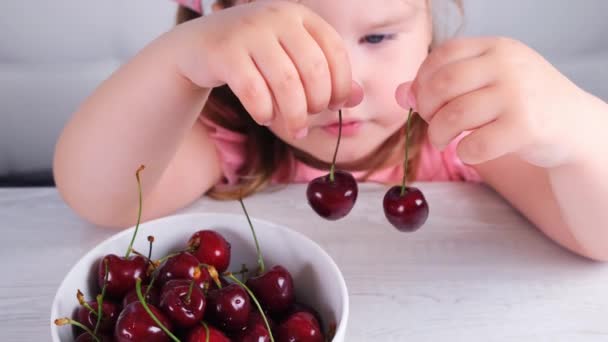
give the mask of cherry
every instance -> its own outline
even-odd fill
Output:
[[[158,306],[160,296],[159,291],[156,287],[147,285],[143,285],[142,288],[146,302],[155,306]],[[123,299],[122,306],[125,307],[130,303],[138,301],[137,293],[135,287],[129,292],[127,293]]]
[[[271,314],[278,314],[287,310],[294,303],[295,299],[293,280],[291,274],[282,265],[275,265],[271,269],[259,276],[249,278],[246,282],[246,284],[256,296],[263,308],[267,310]]]
[[[122,299],[125,294],[135,287],[136,278],[141,278],[147,280],[148,277],[146,272],[147,268],[147,260],[140,256],[133,256],[125,258],[112,254],[106,256],[99,262],[98,273],[98,283],[101,289],[104,283],[104,279],[106,275],[104,266],[106,259],[108,263],[107,290],[107,295],[116,299]]]
[[[202,230],[193,234],[188,243],[189,246],[194,249],[193,255],[199,260],[200,263],[214,266],[220,274],[226,270],[230,264],[231,250],[231,246],[222,235],[212,230]]]
[[[319,313],[313,308],[308,305],[298,302],[296,302],[281,316],[288,317],[298,312],[306,312],[311,314],[314,316],[318,323],[321,331],[325,331],[324,328],[323,322]]]
[[[118,305],[112,302],[104,301],[102,305],[102,318],[97,331],[103,333],[111,333],[120,312],[120,309]],[[96,301],[89,301],[86,306],[82,305],[78,308],[75,314],[75,320],[81,323],[93,331],[97,325],[98,317],[97,315],[99,306]],[[91,309],[95,312],[94,314]]]
[[[130,257],[131,250],[136,237],[141,219],[142,203],[142,193],[140,176],[140,172],[144,170],[143,164],[136,172],[136,176],[139,193],[139,207],[137,221],[130,245],[128,247],[125,257],[119,257],[114,254],[107,255],[99,262],[98,269],[98,284],[100,288],[107,286],[107,294],[111,297],[118,299],[122,299],[125,294],[130,290],[134,288],[135,284],[136,278],[140,278],[146,281],[147,277],[146,269],[147,261],[143,256],[134,256]],[[107,278],[106,275],[106,268],[107,270]]]
[[[207,296],[208,304],[205,316],[207,318],[222,330],[235,331],[243,329],[247,324],[251,307],[250,299],[246,291],[241,287],[236,284],[231,284],[220,289],[214,289],[209,291]]]
[[[267,329],[264,321],[261,315],[257,311],[252,311],[249,316],[249,320],[245,329],[239,332],[232,337],[232,342],[271,342],[270,335]],[[274,323],[270,319],[268,323],[269,323],[272,329],[274,329]]]
[[[253,236],[257,252],[258,262],[258,275],[248,279],[245,284],[255,295],[263,308],[267,310],[272,314],[283,312],[291,306],[295,299],[293,280],[291,275],[282,265],[276,265],[266,272],[261,250],[258,241],[256,233],[242,198],[239,201],[246,217]]]
[[[195,270],[201,269],[200,276],[195,283],[203,290],[206,288],[211,280],[211,278],[206,268],[199,269],[199,261],[193,254],[186,252],[181,252],[176,255],[170,257],[162,264],[158,270],[157,278],[162,288],[168,281],[175,279],[185,279],[190,280],[194,278]]]
[[[343,171],[335,171],[336,158],[341,138],[342,122],[342,114],[340,109],[339,114],[339,131],[337,143],[331,167],[329,174],[313,179],[308,185],[306,195],[309,204],[318,215],[329,220],[337,220],[342,218],[348,214],[354,206],[358,193],[358,188],[356,180],[350,173]]]
[[[79,322],[66,317],[63,318],[55,319],[54,324],[58,326],[71,325],[78,328],[84,330],[84,333],[77,337],[76,341],[83,342],[83,341],[106,342],[112,341],[112,339],[106,335],[96,335],[93,331],[83,324]]]
[[[406,186],[407,175],[409,160],[408,154],[409,148],[409,128],[413,109],[410,108],[408,115],[406,127],[405,159],[404,162],[404,173],[401,186],[395,186],[390,188],[384,196],[383,203],[384,212],[387,219],[397,230],[404,232],[412,232],[418,230],[427,220],[429,213],[429,209],[428,204],[423,194],[418,188]]]
[[[199,326],[195,328],[188,334],[187,341],[190,342],[232,342],[229,338],[220,331],[213,327],[205,324],[205,326]],[[208,334],[208,339],[206,338]]]
[[[312,313],[300,311],[291,315],[284,321],[280,324],[277,330],[277,342],[297,341],[300,342],[323,342],[325,339],[318,322]]]
[[[418,188],[412,187],[405,187],[405,192],[402,192],[402,186],[393,186],[386,194],[383,201],[385,214],[389,222],[399,230],[403,232],[413,232],[419,229],[427,220],[429,213],[429,209],[428,204],[423,194]]]
[[[133,302],[123,309],[119,316],[116,324],[114,336],[117,342],[138,341],[170,341],[169,337],[147,312],[141,302]],[[148,305],[148,308],[154,315],[167,329],[171,330],[170,322],[162,312],[153,305]]]
[[[206,300],[202,291],[198,286],[194,286],[194,280],[184,280],[178,279],[167,282],[163,287],[160,300],[160,307],[167,315],[172,322],[177,326],[183,328],[187,328],[192,327],[199,323],[202,318],[205,311]]]

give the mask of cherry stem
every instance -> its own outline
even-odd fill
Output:
[[[206,335],[205,341],[208,342],[209,342],[210,336],[210,331],[208,325],[203,321],[201,321],[201,323],[205,329]]]
[[[335,178],[334,176],[336,160],[341,138],[342,128],[342,114],[341,110],[338,111],[339,121],[339,129],[337,142],[335,151],[334,152],[332,163],[330,170],[330,182],[334,182]]]
[[[237,283],[240,286],[245,289],[252,299],[256,305],[263,319],[269,334],[271,342],[274,342],[274,340],[269,323],[263,310],[257,299],[253,293],[248,287],[232,274],[228,274],[227,276]]]
[[[137,169],[136,173],[136,177],[138,186],[138,190],[139,204],[137,221],[133,236],[129,246],[127,250],[125,258],[128,258],[132,250],[132,247],[134,243],[136,236],[138,232],[139,226],[141,220],[142,208],[142,189],[141,185],[140,172],[144,170],[144,165],[142,165]]]
[[[401,191],[400,195],[404,197],[406,190],[406,185],[408,169],[409,159],[409,136],[411,116],[414,109],[410,108],[408,114],[407,123],[406,123],[405,146],[405,153],[404,168],[404,172],[402,182]]]
[[[263,259],[256,234],[249,216],[243,201],[242,198],[239,198],[239,201],[244,212],[251,230],[255,243],[257,252],[259,269],[258,270],[259,274],[264,273],[265,267],[263,260]]]
[[[92,337],[96,342],[100,342],[99,338],[88,328],[84,325],[79,322],[66,317],[64,318],[57,319],[53,322],[58,326],[62,326],[68,324],[76,326],[82,329]]]
[[[148,260],[151,260],[153,246],[154,238],[153,236],[148,236],[149,246]]]
[[[193,278],[190,284],[189,288],[185,301],[186,304],[189,304],[191,300],[191,297],[195,282],[195,278],[194,280]]]
[[[77,293],[77,298],[80,304],[96,316],[98,315],[97,311],[92,308],[85,300],[84,298],[84,294],[78,288]]]
[[[141,291],[141,278],[138,277],[136,280],[136,290],[137,296],[144,309],[155,322],[172,340],[177,342],[181,342],[178,338],[169,331],[152,312],[145,301]]]
[[[207,269],[210,276],[213,280],[218,288],[221,289],[222,287],[221,283],[219,279],[219,275],[215,267],[211,265],[205,264],[200,264],[199,266],[205,267]]]
[[[103,300],[105,297],[109,272],[108,259],[104,259],[105,274],[104,279],[104,284],[103,286],[101,295],[97,296],[98,311],[98,315],[96,325],[94,331],[95,334],[97,334],[101,321],[103,313]]]

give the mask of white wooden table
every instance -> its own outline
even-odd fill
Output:
[[[332,256],[344,274],[349,291],[351,311],[346,341],[608,341],[608,265],[587,261],[558,247],[535,229],[495,193],[481,185],[429,183],[420,185],[430,204],[431,215],[425,227],[413,234],[399,233],[386,223],[381,204],[385,188],[375,185],[361,185],[359,199],[350,216],[340,221],[328,222],[316,217],[304,199],[305,186],[291,186],[277,192],[260,194],[247,200],[248,209],[253,216],[291,227],[314,239]],[[49,341],[50,305],[60,281],[73,264],[92,247],[115,232],[93,226],[79,219],[61,200],[55,189],[49,188],[0,189],[0,341]],[[203,198],[183,212],[207,211],[241,213],[238,202],[218,202]]]

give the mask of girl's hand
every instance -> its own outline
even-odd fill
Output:
[[[453,139],[465,131],[472,131],[458,144],[457,151],[461,159],[466,163],[475,164],[495,159],[509,153],[514,153],[530,163],[542,167],[552,167],[571,161],[585,139],[583,126],[588,125],[587,117],[591,96],[577,87],[538,54],[523,44],[506,38],[476,38],[450,41],[434,50],[421,66],[414,82],[401,85],[397,91],[397,100],[405,108],[414,107],[429,124],[429,140],[439,148],[443,148]]]
[[[320,112],[328,108],[336,110],[348,103],[352,85],[351,69],[346,48],[337,32],[320,17],[304,6],[288,1],[257,1],[222,10],[212,15],[188,22],[179,29],[180,52],[178,56],[178,67],[181,73],[199,87],[210,88],[227,84],[239,99],[255,121],[262,125],[269,125],[274,122],[284,125],[296,136],[305,134],[307,114]]]

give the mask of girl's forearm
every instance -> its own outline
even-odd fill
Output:
[[[153,42],[104,82],[99,87],[80,107],[66,126],[57,143],[54,164],[54,173],[58,189],[66,201],[86,216],[98,215],[108,217],[126,212],[131,213],[137,204],[135,171],[141,163],[147,167],[142,176],[144,196],[154,188],[184,138],[192,128],[209,94],[209,90],[196,87],[178,72],[174,61],[178,42],[169,32]]]
[[[571,162],[549,170],[549,179],[564,219],[572,232],[574,237],[589,256],[595,259],[608,260],[608,134],[608,104],[594,98],[588,112],[579,114],[573,113],[573,120],[581,120],[581,124],[584,130],[572,129],[572,138],[578,142],[575,148],[577,158]],[[590,118],[586,118],[588,113]]]

